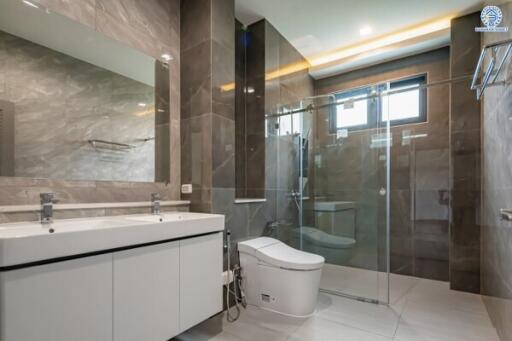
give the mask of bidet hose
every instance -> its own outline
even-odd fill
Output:
[[[236,313],[233,317],[231,314],[231,309],[229,304],[229,300],[231,291],[230,287],[231,259],[231,233],[229,230],[226,232],[227,246],[227,273],[225,287],[226,285],[226,307],[227,311],[226,317],[228,322],[235,322],[240,317],[241,311],[238,301],[236,286],[236,282],[235,277],[233,271],[233,276],[235,289],[233,293],[235,298],[235,305]]]

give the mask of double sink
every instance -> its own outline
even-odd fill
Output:
[[[157,215],[132,215],[90,218],[56,220],[50,224],[43,225],[38,222],[31,222],[0,224],[0,269],[8,269],[23,265],[61,258],[85,254],[90,254],[161,241],[185,238],[224,230],[224,215],[183,212],[170,212]]]

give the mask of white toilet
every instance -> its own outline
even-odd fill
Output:
[[[247,303],[265,309],[290,316],[299,317],[307,317],[313,314],[316,306],[322,268],[325,259],[320,256],[295,249],[275,239],[266,237],[261,237],[238,243],[238,248],[242,273],[243,282]]]

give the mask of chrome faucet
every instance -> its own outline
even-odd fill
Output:
[[[160,199],[161,201],[160,194],[158,193],[152,193],[151,196],[151,213],[154,215],[160,215]]]
[[[54,197],[54,193],[40,193],[40,204],[41,202],[40,218],[41,224],[45,225],[50,224],[53,222],[53,204],[55,204],[59,201]]]

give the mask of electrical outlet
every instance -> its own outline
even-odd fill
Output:
[[[192,185],[193,184],[182,184],[181,189],[182,194],[191,194],[193,190]]]

